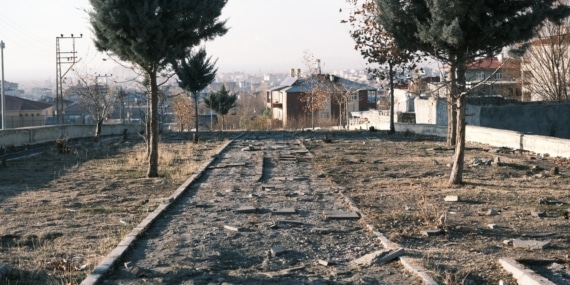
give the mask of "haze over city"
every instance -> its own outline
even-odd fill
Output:
[[[229,0],[220,19],[227,19],[227,25],[230,29],[226,35],[206,44],[206,49],[211,56],[218,59],[217,65],[220,73],[237,71],[255,73],[285,73],[291,68],[303,68],[303,55],[306,50],[322,60],[324,72],[340,69],[365,68],[365,63],[358,52],[354,50],[354,44],[348,33],[349,27],[339,22],[345,18],[350,7],[345,0],[285,0]],[[69,37],[72,33],[76,38],[81,33],[82,37],[75,40],[77,55],[80,60],[79,68],[87,68],[93,72],[108,73],[117,65],[106,56],[95,49],[87,12],[91,7],[88,0],[56,0],[52,1],[18,0],[5,5],[0,11],[0,39],[5,43],[4,58],[5,80],[15,82],[40,81],[45,82],[55,80],[56,37],[62,35]],[[73,42],[69,39],[60,40],[61,51],[71,51]]]

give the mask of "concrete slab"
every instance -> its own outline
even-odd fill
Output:
[[[453,195],[449,195],[444,198],[445,203],[446,202],[456,202],[460,201],[459,196]]]
[[[365,266],[369,266],[373,264],[384,264],[391,261],[400,256],[404,254],[404,249],[402,248],[395,249],[397,250],[387,249],[379,250],[365,255],[359,258],[352,261],[351,262],[352,265]]]
[[[319,258],[318,263],[323,266],[328,266],[335,265],[335,263],[334,262],[320,259]]]
[[[238,209],[234,210],[234,212],[239,213],[256,213],[258,209],[252,206],[240,206]]]
[[[440,229],[437,229],[433,230],[422,230],[421,233],[424,236],[428,236],[428,237],[441,235],[442,234],[442,230]]]
[[[324,234],[328,234],[332,232],[333,232],[333,230],[329,228],[313,228],[309,231],[312,233]]]
[[[240,228],[236,226],[228,225],[224,225],[224,229],[232,231],[239,232],[240,230]]]
[[[531,210],[531,216],[536,217],[546,217],[546,213],[542,211],[537,210],[533,210],[532,212]]]
[[[280,246],[272,246],[270,249],[271,255],[274,257],[284,254],[286,251],[285,249]]]
[[[537,249],[543,249],[550,245],[551,241],[545,241],[531,240],[527,240],[513,239],[512,242],[514,248],[518,248]]]
[[[274,215],[288,215],[295,214],[297,213],[295,208],[283,208],[279,209],[275,209],[270,212]]]
[[[502,258],[498,261],[504,269],[510,273],[511,273],[514,278],[517,279],[519,285],[554,285],[556,284],[547,279],[535,273],[531,270],[527,268],[523,265],[519,263],[515,260],[511,258]]]
[[[303,225],[306,224],[302,221],[296,220],[279,220],[275,222],[277,223],[275,224],[286,224],[299,225]]]
[[[325,220],[353,220],[358,219],[361,217],[356,212],[336,211],[324,211],[324,216]]]

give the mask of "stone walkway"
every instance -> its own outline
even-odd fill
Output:
[[[113,270],[107,273],[102,284],[351,284],[422,284],[421,280],[404,269],[398,261],[385,264],[355,265],[353,261],[365,255],[382,249],[382,245],[358,220],[358,213],[350,211],[337,189],[315,170],[311,163],[311,156],[295,138],[279,134],[275,136],[257,137],[243,137],[231,143],[197,180],[138,238],[115,265]]]

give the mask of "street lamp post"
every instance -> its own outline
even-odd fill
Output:
[[[0,84],[1,84],[0,90],[1,96],[2,115],[1,118],[2,130],[6,130],[5,123],[5,109],[6,111],[5,102],[5,96],[4,91],[5,87],[4,74],[4,60],[3,51],[5,47],[4,41],[0,41],[0,51],[1,71],[1,80]]]

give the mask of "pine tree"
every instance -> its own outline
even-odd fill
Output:
[[[198,114],[199,92],[204,89],[215,80],[217,70],[215,66],[216,61],[212,62],[211,57],[208,57],[205,49],[200,49],[199,51],[183,59],[174,62],[174,69],[179,79],[178,81],[179,87],[191,93],[191,97],[193,98],[195,110],[195,131],[193,140],[195,144],[198,142],[199,120]]]
[[[466,64],[479,56],[497,54],[505,47],[523,41],[531,39],[546,19],[556,22],[570,15],[570,7],[563,5],[554,5],[558,0],[499,0],[493,1],[475,0],[471,1],[457,0],[375,0],[380,11],[378,21],[395,39],[399,47],[408,50],[424,52],[448,64],[450,68],[452,84],[448,99],[451,109],[456,111],[456,146],[450,184],[462,184],[465,138],[465,112],[466,98],[469,92],[465,86],[465,78]]]
[[[97,49],[115,56],[119,59],[130,63],[145,72],[149,81],[150,91],[149,165],[147,177],[158,177],[158,91],[157,76],[168,67],[173,61],[185,57],[192,47],[199,45],[203,40],[210,40],[227,32],[224,21],[218,19],[227,0],[124,0],[120,1],[112,0],[90,0],[93,9],[89,14],[92,27],[96,38],[94,42]]]
[[[238,105],[236,104],[237,98],[237,94],[230,94],[226,88],[223,84],[219,91],[210,93],[207,97],[204,98],[204,102],[207,107],[215,111],[217,114],[222,116],[222,121],[221,130],[224,130],[225,121],[225,117],[233,107],[234,108]]]

